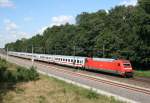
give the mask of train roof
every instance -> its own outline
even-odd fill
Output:
[[[57,55],[45,54],[40,54],[34,53],[33,55],[48,56],[58,57],[69,58],[73,58],[84,59],[88,57],[75,56],[71,56],[61,55]],[[13,52],[11,53],[16,53],[27,54],[31,54],[33,53],[20,52]],[[10,50],[10,52],[11,52],[11,51]]]
[[[93,58],[93,60],[98,61],[104,61],[111,62],[115,60],[115,59],[103,58]]]
[[[57,57],[60,58],[58,57],[62,58],[60,57],[67,58],[85,58],[87,57],[75,56],[71,56],[61,55],[57,55],[45,54],[38,54],[36,55],[49,56]]]

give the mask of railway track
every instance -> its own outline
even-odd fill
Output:
[[[134,77],[133,80],[137,81],[146,82],[150,83],[150,78],[138,77]]]
[[[139,77],[129,78],[122,78],[122,77],[118,75],[108,74],[110,73],[96,72],[97,71],[93,72],[92,70],[92,72],[88,70],[85,70],[77,69],[69,67],[65,67],[53,64],[50,64],[43,62],[38,61],[38,62],[48,66],[50,66],[48,65],[62,69],[66,69],[65,70],[67,69],[72,71],[75,72],[83,73],[88,75],[92,75],[98,77],[102,77],[107,79],[119,81],[135,85],[138,85],[136,84],[140,85],[142,82],[145,88],[150,88],[150,80],[149,78],[143,78]],[[135,84],[134,84],[135,82],[139,82]],[[149,85],[149,86],[145,86],[145,85]]]

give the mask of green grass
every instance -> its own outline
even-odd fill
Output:
[[[81,99],[85,99],[89,101],[89,103],[125,103],[120,101],[115,100],[115,98],[113,97],[108,97],[104,95],[99,94],[93,91],[92,89],[90,90],[85,89],[81,87],[76,86],[72,84],[69,84],[64,81],[56,79],[56,78],[45,76],[45,77],[51,81],[55,82],[57,85],[58,86],[63,88],[59,91],[57,92],[64,92],[62,93],[67,94],[69,93],[74,94],[75,98],[76,98],[75,101],[76,99],[79,103],[83,100]],[[51,92],[50,94],[52,94]]]
[[[146,71],[142,71],[139,70],[135,71],[134,70],[134,75],[140,77],[150,77],[150,70]]]
[[[63,81],[59,80],[58,79],[42,75],[40,75],[40,79],[36,81],[33,81],[22,83],[17,84],[15,89],[7,91],[5,94],[1,95],[2,101],[0,101],[0,103],[38,103],[125,103],[114,99],[114,97],[109,97],[102,95],[96,93],[96,92],[79,87],[72,84],[69,84]]]

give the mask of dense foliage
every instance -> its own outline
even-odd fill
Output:
[[[23,67],[17,67],[17,69],[15,70],[11,70],[7,69],[9,68],[8,64],[5,60],[1,59],[0,60],[0,82],[4,82],[7,83],[7,82],[11,83],[22,82],[26,81],[37,80],[39,78],[39,74],[37,72],[34,67],[32,67],[29,69],[27,69]]]
[[[15,42],[6,44],[5,48],[9,47],[9,50],[23,52],[32,52],[32,45],[34,48],[34,52],[39,53],[56,54],[85,56],[108,57],[110,58],[115,57],[128,59],[132,61],[133,65],[137,66],[137,68],[140,64],[143,70],[143,66],[148,67],[150,64],[150,9],[150,0],[139,0],[138,5],[136,6],[117,6],[111,9],[108,13],[104,10],[100,10],[94,13],[90,13],[84,12],[76,17],[76,24],[72,25],[68,24],[59,26],[55,26],[46,29],[42,35],[37,34],[37,35],[29,39],[18,40]]]

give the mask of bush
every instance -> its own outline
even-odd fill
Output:
[[[31,67],[30,69],[27,69],[23,67],[18,67],[17,70],[17,75],[18,81],[24,81],[37,80],[39,77],[39,75],[35,69],[35,67]]]
[[[7,67],[7,63],[6,60],[2,59],[0,59],[0,70],[6,70],[8,66]]]
[[[8,73],[6,63],[4,60],[0,59],[0,81],[3,82],[7,80],[8,80],[8,76],[7,75]]]
[[[97,99],[98,98],[98,94],[95,92],[91,90],[89,90],[86,95],[87,98],[92,99]]]
[[[31,67],[29,73],[30,78],[29,76],[30,80],[35,80],[39,79],[39,74],[37,72],[35,67]]]
[[[6,69],[8,68],[8,66],[6,60],[0,58],[0,82],[11,82],[15,83],[16,82],[22,82],[26,81],[37,80],[39,78],[39,74],[37,72],[35,67],[32,67],[29,69],[22,67],[18,66],[16,71]]]

